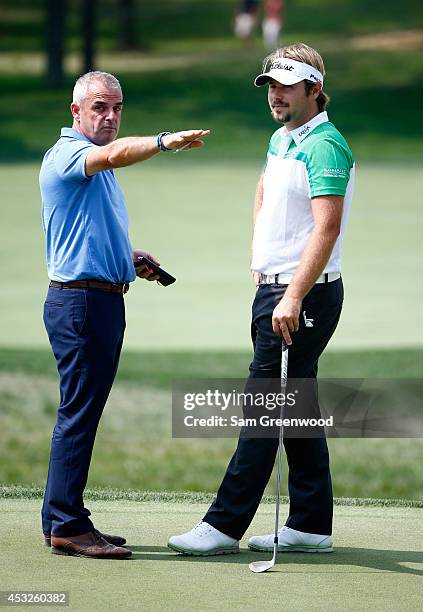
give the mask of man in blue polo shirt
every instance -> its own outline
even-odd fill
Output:
[[[46,546],[52,546],[52,553],[87,557],[124,559],[131,557],[131,551],[123,547],[126,541],[123,537],[100,533],[89,519],[90,511],[84,507],[83,498],[97,427],[116,373],[125,330],[125,313],[123,296],[137,276],[151,280],[158,279],[147,267],[133,267],[139,256],[144,255],[155,260],[147,251],[132,249],[128,234],[128,216],[123,194],[114,175],[114,169],[145,161],[159,152],[203,146],[201,137],[209,135],[206,130],[191,130],[177,133],[163,132],[157,136],[118,138],[123,101],[120,84],[114,76],[104,72],[90,72],[79,78],[74,87],[71,111],[73,118],[73,128],[62,128],[60,140],[44,155],[40,173],[43,228],[46,236],[47,264],[50,283],[44,307],[44,321],[60,375],[60,404],[53,434],[48,475],[42,512],[42,525]]]
[[[278,49],[265,60],[263,73],[254,80],[257,86],[268,85],[268,101],[272,115],[277,123],[284,124],[271,137],[264,170],[257,187],[253,221],[254,227],[252,269],[257,289],[252,311],[252,337],[255,350],[246,389],[254,391],[258,379],[274,380],[280,378],[282,338],[289,347],[288,379],[308,379],[314,389],[319,358],[336,329],[343,304],[343,288],[341,276],[341,248],[353,193],[355,169],[353,157],[346,141],[329,119],[325,110],[330,98],[323,92],[324,64],[316,50],[300,43]],[[278,438],[252,438],[244,433],[240,438],[216,497],[202,521],[190,531],[170,538],[169,547],[184,554],[211,555],[239,552],[239,541],[252,521],[272,472],[278,445]],[[332,533],[333,500],[327,443],[324,437],[286,437],[284,443],[289,469],[288,485],[290,500],[289,515],[278,535],[278,552],[292,551],[328,553],[333,550]],[[248,548],[257,551],[273,551],[274,533],[251,537]],[[316,393],[309,407],[319,415]]]

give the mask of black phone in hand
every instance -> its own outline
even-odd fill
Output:
[[[156,264],[148,258],[144,256],[140,256],[134,263],[135,268],[142,266],[147,266],[154,274],[159,276],[157,282],[164,286],[168,286],[176,281],[176,278]]]

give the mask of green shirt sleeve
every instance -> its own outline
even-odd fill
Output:
[[[308,154],[306,163],[309,181],[311,198],[326,195],[345,195],[350,175],[350,171],[353,165],[352,157],[346,149],[339,143],[336,140],[328,139],[318,141]]]

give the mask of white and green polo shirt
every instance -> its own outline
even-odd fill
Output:
[[[337,129],[329,120],[326,112],[322,112],[299,128],[289,131],[284,127],[277,130],[270,140],[263,180],[263,202],[256,218],[253,242],[252,270],[270,275],[280,273],[294,273],[298,265],[307,242],[314,226],[311,205],[311,199],[319,196],[330,195],[344,196],[344,206],[340,233],[324,272],[341,272],[341,248],[353,193],[355,169],[353,157],[346,141]]]

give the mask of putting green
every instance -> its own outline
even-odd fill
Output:
[[[252,553],[246,549],[247,537],[253,534],[272,531],[274,505],[263,504],[242,543],[242,554],[208,558],[192,558],[175,554],[166,547],[167,536],[189,529],[202,515],[207,506],[202,504],[113,501],[92,501],[89,505],[98,528],[126,535],[134,553],[131,561],[116,562],[53,556],[41,543],[39,528],[40,500],[0,499],[0,540],[2,544],[2,562],[0,572],[1,590],[64,590],[70,593],[70,610],[231,610],[256,610],[281,608],[288,611],[324,610],[421,611],[421,578],[423,574],[422,531],[422,510],[417,508],[349,507],[335,507],[335,554],[317,555],[292,553],[279,556],[279,562],[274,571],[261,575],[252,574],[247,567],[250,561],[270,557],[265,553]],[[284,505],[282,516],[288,511]]]

